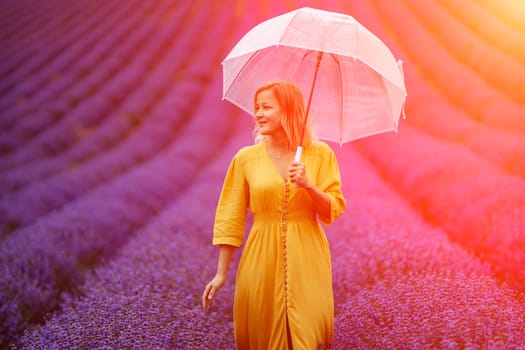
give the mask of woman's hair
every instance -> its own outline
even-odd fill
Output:
[[[259,87],[254,94],[254,105],[255,107],[257,97],[260,92],[267,90],[271,90],[278,102],[282,113],[281,122],[283,128],[288,138],[288,146],[291,151],[300,145],[302,134],[304,128],[304,137],[302,146],[309,146],[315,138],[314,132],[310,122],[310,118],[308,118],[305,125],[306,114],[304,98],[299,87],[294,82],[280,81],[265,84]],[[255,143],[265,142],[266,137],[261,135],[257,125],[254,132],[255,138]]]

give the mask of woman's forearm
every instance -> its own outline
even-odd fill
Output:
[[[330,218],[331,203],[329,195],[324,192],[315,186],[316,185],[312,185],[305,188],[313,200],[314,206],[318,215],[323,218]]]
[[[226,277],[232,258],[235,247],[234,246],[226,245],[220,245],[219,248],[219,256],[217,270],[217,275],[221,276]]]
[[[227,245],[220,245],[218,264],[217,272],[215,276],[206,286],[204,292],[202,296],[202,306],[204,310],[209,310],[210,304],[214,304],[214,298],[219,289],[225,284],[227,272],[232,259],[233,253],[235,247]]]

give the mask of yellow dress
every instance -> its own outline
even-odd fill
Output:
[[[265,142],[241,149],[233,159],[228,170],[216,212],[213,245],[230,245],[239,247],[243,244],[247,209],[253,213],[253,224],[244,246],[237,271],[234,307],[234,330],[237,349],[263,350],[276,349],[317,349],[320,345],[330,343],[333,333],[333,299],[330,252],[328,242],[318,219],[325,224],[330,224],[344,211],[346,203],[341,191],[341,183],[339,169],[334,153],[326,143],[317,141],[304,149],[301,161],[305,164],[307,177],[329,195],[331,203],[330,217],[317,217],[311,197],[305,189],[296,188],[294,184],[282,178],[267,151]]]

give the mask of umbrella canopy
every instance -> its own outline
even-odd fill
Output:
[[[309,114],[317,136],[321,139],[341,143],[383,132],[396,130],[406,97],[406,91],[401,64],[382,41],[352,17],[348,15],[304,7],[270,19],[259,24],[246,33],[223,61],[223,97],[249,113],[253,115],[253,94],[260,85],[268,82],[281,80],[294,81],[301,89],[307,98],[314,89],[309,104]]]

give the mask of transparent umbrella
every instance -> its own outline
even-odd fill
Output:
[[[305,7],[283,14],[260,23],[243,36],[223,61],[223,98],[253,115],[253,94],[259,86],[270,81],[284,80],[296,82],[307,99],[307,112],[319,139],[336,142],[340,144],[379,133],[396,130],[407,95],[401,63],[395,59],[391,51],[380,39],[349,15]],[[295,159],[300,157],[301,147]]]

